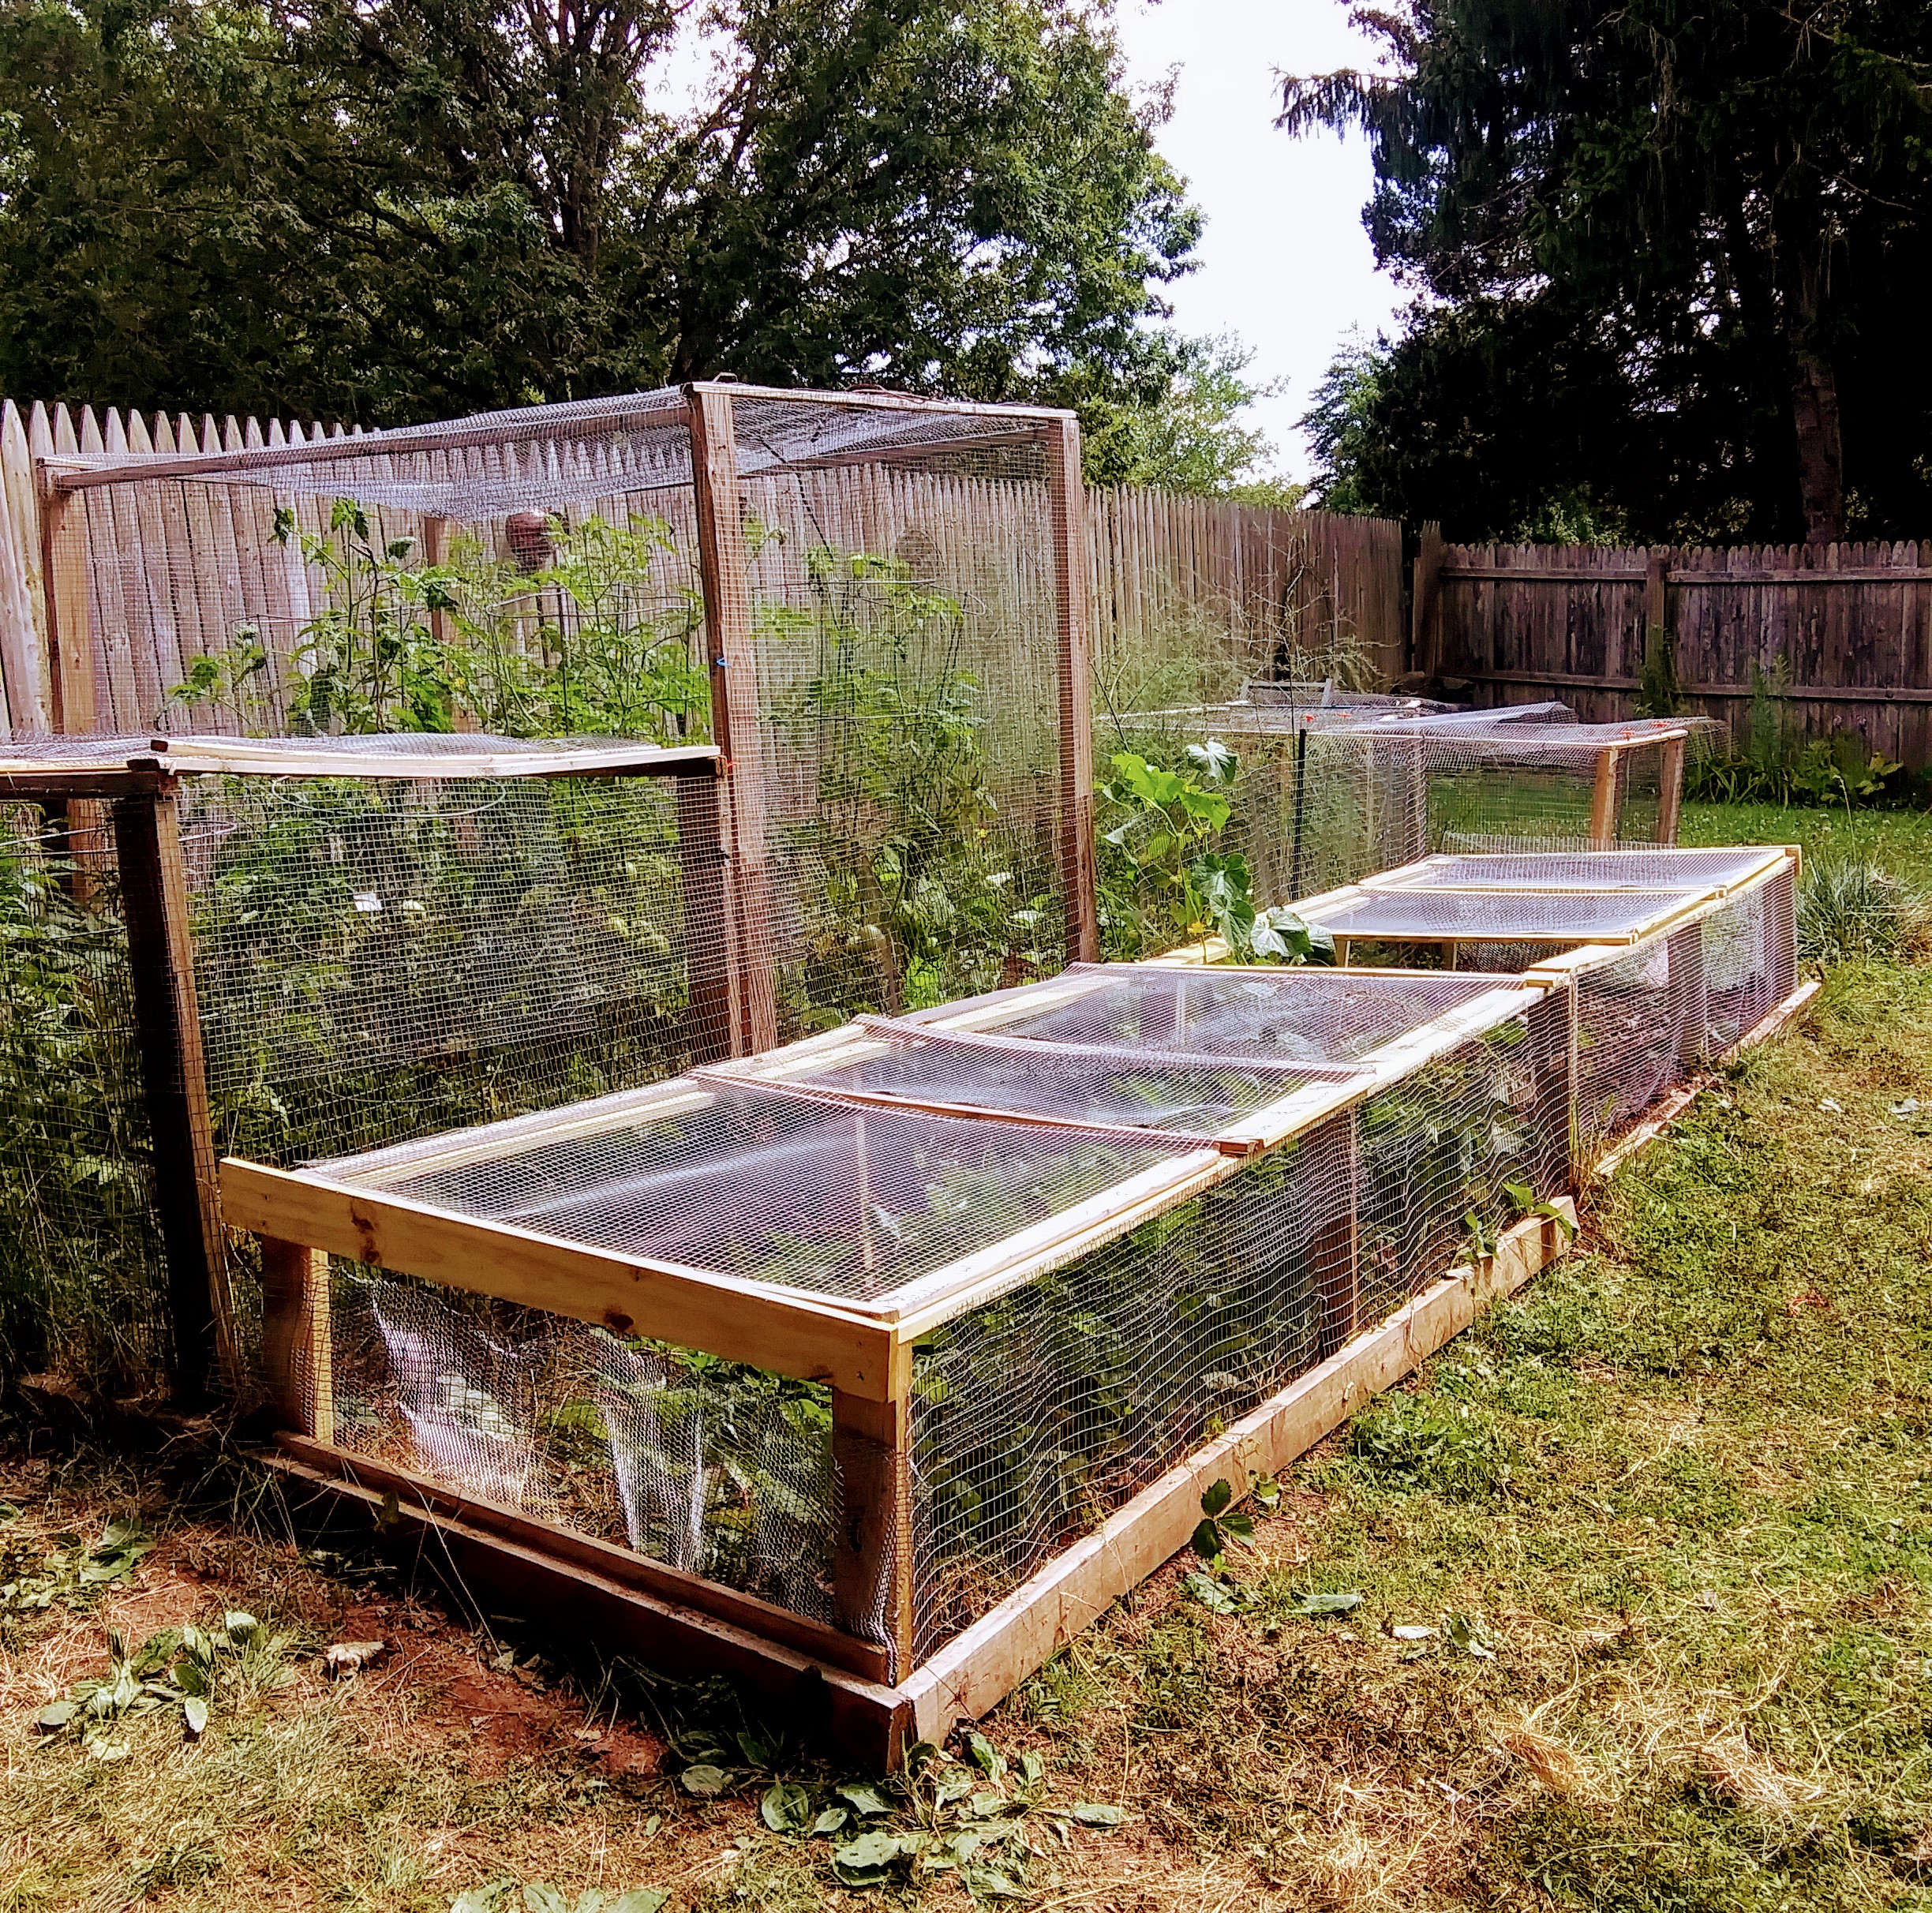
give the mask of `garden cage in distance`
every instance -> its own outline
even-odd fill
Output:
[[[285,1172],[231,1161],[223,1170],[230,1214],[264,1236],[278,1303],[265,1353],[298,1466],[380,1492],[395,1488],[571,1559],[863,1682],[934,1686],[953,1645],[1173,1468],[1449,1274],[1473,1213],[1492,1231],[1564,1185],[1569,1020],[1563,986],[1462,975],[1389,979],[1291,968],[1219,976],[1103,966],[915,1018],[869,1020],[775,1051],[559,1111]]]
[[[1172,707],[1114,719],[1115,743],[1155,761],[1176,761],[1188,746],[1226,745],[1239,765],[1229,789],[1226,843],[1246,859],[1257,901],[1275,904],[1321,893],[1440,851],[1572,850],[1676,841],[1687,740],[1717,727],[1704,718],[1583,724],[1561,704],[1460,713],[1368,694],[1336,696],[1331,703],[1262,696],[1263,686],[1249,684],[1245,700],[1211,706]]]
[[[1088,604],[1077,425],[1065,411],[912,399],[882,392],[809,393],[718,382],[247,451],[46,460],[61,728],[269,732],[474,728],[515,736],[609,734],[672,745],[713,743],[729,761],[728,885],[748,1048],[763,1048],[862,1013],[894,1013],[1092,955]]]
[[[538,743],[483,736],[360,736],[271,742],[206,736],[44,738],[0,751],[6,934],[0,945],[3,1355],[11,1371],[51,1369],[109,1392],[144,1392],[170,1376],[190,1397],[209,1386],[216,1337],[223,1382],[235,1383],[252,1368],[254,1282],[222,1222],[215,1167],[223,1152],[288,1163],[645,1084],[734,1051],[717,751],[596,740]]]
[[[1565,855],[1440,855],[1302,904],[1306,919],[1331,933],[1344,962],[1367,954],[1413,957],[1415,945],[1437,945],[1496,971],[1573,979],[1573,1151],[1586,1162],[1686,1076],[1728,1053],[1788,1000],[1797,983],[1795,849],[1770,848],[1634,849]]]

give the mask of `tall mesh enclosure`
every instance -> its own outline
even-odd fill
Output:
[[[904,1569],[885,1559],[857,1575],[839,1556],[856,1486],[837,1394],[766,1367],[339,1263],[332,1284],[332,1423],[337,1443],[637,1552],[892,1651],[920,1658],[1196,1447],[1446,1273],[1464,1245],[1563,1186],[1568,998],[1497,978],[1354,979],[1320,972],[1208,975],[1088,967],[967,1006],[996,1030],[873,1019],[799,1049],[545,1114],[312,1166],[318,1185],[474,1225],[480,1259],[498,1231],[611,1253],[757,1303],[875,1323],[911,1341]],[[1190,993],[1180,1048],[1127,1041]],[[902,1634],[885,1589],[902,1572],[908,1593]],[[1077,1002],[1085,1024],[1037,1033]]]
[[[1087,856],[1087,565],[1076,431],[1065,413],[704,385],[481,416],[446,425],[208,455],[58,460],[51,584],[62,622],[91,655],[97,727],[294,734],[477,729],[512,736],[611,736],[672,745],[711,741],[730,758],[728,963],[746,982],[732,1009],[739,1047],[758,1049],[859,1013],[892,1013],[1055,968],[1083,930],[1067,915],[1068,870]]]
[[[655,1081],[729,1046],[705,990],[691,986],[684,874],[716,873],[715,777],[708,758],[682,764],[697,775],[474,775],[522,763],[638,764],[663,754],[601,742],[582,751],[478,737],[312,739],[303,775],[286,774],[290,754],[212,739],[156,751],[152,739],[44,739],[0,757],[0,776],[16,789],[92,778],[100,795],[10,802],[4,848],[9,930],[0,957],[0,1046],[12,1084],[0,1192],[9,1211],[5,1358],[14,1370],[47,1368],[118,1391],[152,1386],[168,1365],[170,1265],[165,1194],[209,1203],[217,1155],[287,1164]],[[137,976],[169,968],[194,1027],[170,1033],[137,1003]],[[234,1286],[242,1333],[252,1312],[250,1271],[240,1264],[215,1276]],[[200,1150],[172,1159],[182,1124],[201,1127]],[[230,1259],[216,1209],[200,1250]],[[144,903],[133,909],[123,859],[133,855]],[[152,1088],[175,1097],[158,1137]]]

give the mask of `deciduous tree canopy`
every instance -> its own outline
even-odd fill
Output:
[[[1325,402],[1357,406],[1354,429],[1329,441],[1353,462],[1330,473],[1365,507],[1435,517],[1466,537],[1503,533],[1556,497],[1588,497],[1643,537],[1916,535],[1932,528],[1932,382],[1921,345],[1932,224],[1932,10],[1906,0],[1415,0],[1355,13],[1390,54],[1392,77],[1350,72],[1287,82],[1282,123],[1292,130],[1361,126],[1371,139],[1378,184],[1365,218],[1379,253],[1423,293],[1403,336],[1375,361],[1370,381],[1331,384]]]
[[[984,398],[1079,394],[1099,429],[1118,407],[1159,403],[1176,369],[1158,287],[1186,265],[1199,223],[1151,140],[1160,108],[1126,95],[1105,18],[1061,0],[725,0],[705,18],[709,71],[689,107],[676,103],[666,75],[690,54],[692,0],[294,0],[264,8],[212,0],[6,0],[0,7],[0,390],[110,402],[391,421],[713,374],[837,385],[858,376]]]

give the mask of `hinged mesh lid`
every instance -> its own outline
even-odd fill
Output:
[[[1060,977],[905,1020],[927,1028],[970,1014],[973,1028],[1040,1045],[1068,1043],[1211,1054],[1231,1063],[1286,1066],[1312,1072],[1363,1064],[1379,1049],[1493,991],[1515,992],[1518,1001],[1497,997],[1499,1018],[1537,999],[1517,979],[1479,975],[1367,974],[1312,968],[1239,971],[1148,965],[1075,965]]]
[[[859,1301],[889,1301],[894,1291],[1154,1171],[1185,1179],[1202,1154],[1187,1142],[1147,1133],[1070,1130],[849,1104],[758,1086],[684,1082],[578,1106],[554,1120],[526,1118],[373,1155],[315,1165],[316,1174],[457,1214],[713,1275]]]
[[[1316,903],[1304,910],[1309,919],[1339,938],[1402,941],[1477,941],[1487,942],[1571,943],[1634,937],[1657,927],[1704,899],[1709,892],[1688,889],[1616,893],[1395,890],[1346,897],[1331,904]]]
[[[1569,853],[1436,855],[1361,881],[1364,889],[1581,891],[1601,894],[1619,891],[1669,891],[1710,889],[1720,893],[1782,861],[1780,851],[1759,848],[1690,848],[1635,847]]]
[[[922,1103],[996,1110],[1024,1117],[1157,1130],[1168,1135],[1209,1142],[1230,1122],[1271,1105],[1314,1082],[1346,1082],[1363,1073],[1341,1068],[1252,1061],[1222,1054],[1213,1043],[1189,1050],[1073,1043],[1046,1043],[1000,1035],[915,1029],[878,1019],[862,1019],[851,1043],[808,1066],[783,1065],[785,1084],[828,1091],[876,1094]]]

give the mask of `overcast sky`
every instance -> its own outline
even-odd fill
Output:
[[[1170,290],[1178,324],[1189,332],[1236,331],[1256,353],[1249,377],[1286,381],[1286,391],[1257,410],[1279,449],[1277,468],[1297,478],[1310,475],[1306,447],[1294,424],[1339,344],[1353,326],[1372,336],[1406,301],[1376,269],[1360,215],[1372,181],[1365,142],[1323,133],[1294,140],[1274,129],[1280,73],[1313,73],[1370,63],[1374,50],[1350,28],[1345,6],[1329,0],[1119,0],[1116,24],[1136,88],[1161,84],[1170,68],[1179,68],[1173,118],[1156,140],[1162,152],[1187,178],[1191,197],[1207,217],[1198,271]]]

